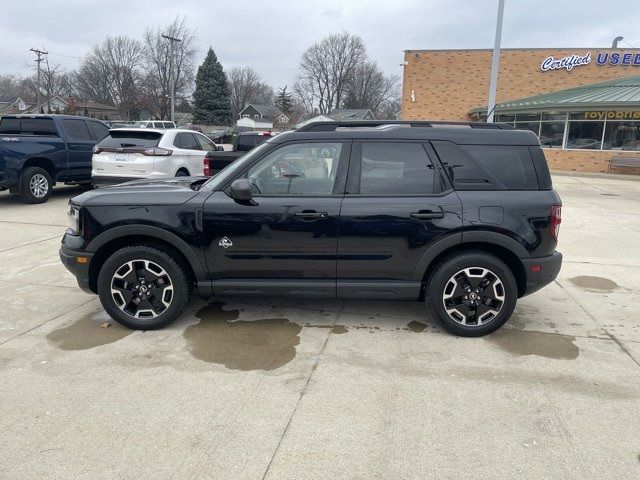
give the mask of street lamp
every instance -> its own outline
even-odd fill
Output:
[[[172,122],[174,122],[175,98],[175,84],[174,61],[174,44],[183,40],[163,34],[161,36],[166,39],[170,41],[170,64],[171,86],[171,101],[170,118]]]

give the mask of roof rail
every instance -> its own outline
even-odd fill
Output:
[[[409,121],[387,120],[369,120],[355,121],[319,121],[310,123],[297,128],[296,131],[301,132],[323,132],[334,131],[339,128],[358,128],[369,127],[371,128],[389,125],[407,125],[411,127],[457,126],[469,126],[470,128],[514,130],[514,126],[507,124],[495,123],[473,122],[439,121]]]

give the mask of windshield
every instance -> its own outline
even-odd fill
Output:
[[[122,130],[111,130],[108,136],[98,143],[98,147],[109,148],[113,148],[132,147],[132,146],[148,148],[158,146],[159,142],[162,137],[162,133],[149,131],[139,130],[130,131]]]
[[[221,185],[223,185],[238,172],[244,169],[247,164],[251,162],[254,157],[262,152],[269,147],[270,142],[264,142],[255,148],[224,168],[201,187],[201,190],[211,190],[211,191],[219,189]]]

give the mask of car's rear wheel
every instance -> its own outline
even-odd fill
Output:
[[[427,285],[427,303],[430,310],[447,330],[457,335],[471,337],[486,335],[500,328],[510,317],[516,305],[518,292],[516,281],[509,267],[497,257],[480,251],[467,251],[450,256],[443,261],[432,274]]]
[[[51,195],[53,184],[50,174],[44,169],[40,167],[28,167],[22,172],[21,185],[21,194],[24,201],[28,203],[35,204],[46,202]]]
[[[188,171],[184,169],[181,169],[177,171],[175,176],[178,177],[185,177],[190,175]]]
[[[120,249],[110,256],[103,265],[98,276],[98,291],[101,302],[108,314],[119,323],[129,328],[147,330],[162,328],[176,319],[187,305],[190,299],[192,286],[184,267],[165,252],[149,245],[135,245]]]

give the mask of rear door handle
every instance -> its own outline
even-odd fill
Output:
[[[325,212],[318,212],[314,210],[303,210],[305,211],[298,212],[294,212],[294,216],[304,220],[310,220],[322,218],[327,218],[329,213]]]
[[[413,212],[409,215],[412,217],[420,220],[437,219],[443,219],[445,215],[441,207],[436,210],[431,210],[427,209],[423,210],[419,210],[418,212]]]

